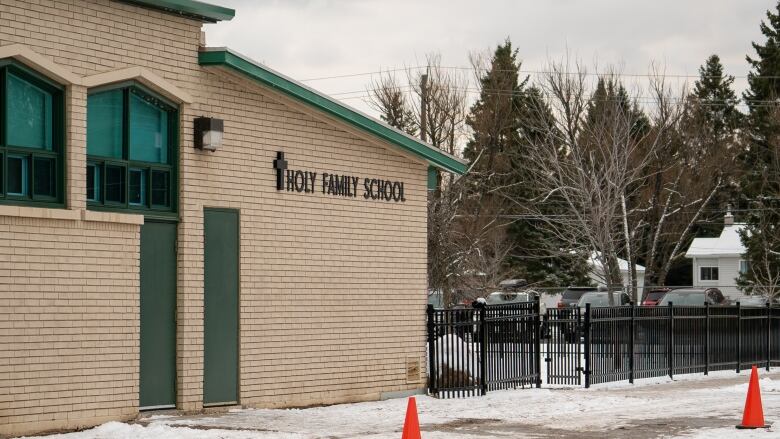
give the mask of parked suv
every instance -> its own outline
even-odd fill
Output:
[[[674,305],[687,306],[704,306],[706,302],[711,305],[722,305],[725,301],[725,297],[719,289],[715,288],[705,288],[703,289],[689,288],[673,290],[665,294],[657,306],[668,306],[670,302]]]
[[[609,306],[609,292],[588,292],[581,297],[577,305],[584,314],[585,305],[589,303],[593,307],[604,307]],[[617,306],[628,305],[630,302],[630,298],[627,293],[618,291],[613,292],[614,305]]]
[[[669,292],[673,290],[670,288],[655,288],[647,291],[642,301],[641,306],[657,306],[661,300]]]
[[[557,308],[562,309],[569,308],[577,306],[580,299],[584,294],[591,292],[597,292],[599,288],[595,287],[570,287],[563,291],[561,298],[558,303]]]

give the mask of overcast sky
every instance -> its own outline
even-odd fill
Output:
[[[444,66],[468,67],[468,53],[491,50],[508,36],[518,50],[525,71],[541,70],[548,57],[559,58],[568,51],[592,66],[617,66],[624,73],[646,74],[652,61],[662,64],[669,75],[694,75],[707,56],[716,52],[721,58],[727,73],[736,76],[735,86],[740,93],[746,84],[744,77],[749,70],[744,56],[753,53],[750,43],[754,40],[764,42],[758,27],[767,9],[776,6],[775,0],[664,0],[642,1],[614,0],[513,0],[425,0],[207,0],[236,10],[236,17],[231,21],[205,26],[208,46],[227,46],[298,80],[355,74],[421,65],[426,53],[439,52]],[[371,75],[357,75],[352,77],[309,81],[305,83],[364,111],[371,112],[361,97],[370,85]]]

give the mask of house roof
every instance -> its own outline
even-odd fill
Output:
[[[201,48],[199,55],[199,65],[222,67],[244,75],[257,82],[327,114],[354,127],[425,160],[430,165],[457,174],[463,174],[468,170],[467,162],[413,137],[332,98],[302,84],[251,59],[226,48]]]
[[[719,237],[709,238],[695,238],[692,242],[685,255],[687,258],[699,257],[738,256],[746,252],[746,250],[741,241],[739,233],[746,226],[743,224],[725,225]]]
[[[128,3],[153,9],[161,10],[172,14],[181,15],[202,21],[212,23],[230,20],[235,16],[235,10],[220,6],[193,0],[117,0],[124,3]]]
[[[588,264],[595,268],[603,271],[603,265],[599,261],[600,252],[593,252],[591,256],[588,260]],[[629,266],[628,261],[621,258],[617,258],[619,270],[622,272],[628,272]],[[636,263],[636,272],[640,273],[645,272],[645,267]]]

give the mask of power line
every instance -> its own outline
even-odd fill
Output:
[[[514,72],[522,74],[534,75],[551,74],[561,74],[569,76],[588,76],[605,77],[614,76],[618,78],[623,77],[646,78],[655,78],[692,79],[696,78],[755,79],[780,80],[780,75],[709,75],[687,74],[660,74],[656,75],[652,74],[608,72],[567,72],[544,70],[482,69],[478,69],[483,72]],[[299,80],[302,82],[308,82],[355,77],[374,75],[402,71],[409,71],[427,69],[430,66],[412,66],[410,67],[396,68],[373,71],[310,78]],[[466,71],[474,71],[474,67],[458,66],[431,66],[435,69]]]

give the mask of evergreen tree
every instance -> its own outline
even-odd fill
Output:
[[[717,54],[712,54],[699,69],[699,79],[695,82],[693,91],[690,97],[696,100],[698,110],[711,131],[714,138],[721,139],[725,136],[730,136],[739,126],[742,115],[737,109],[738,99],[732,88],[735,77],[728,75],[724,75],[723,67]]]
[[[752,268],[739,279],[742,286],[752,286],[746,291],[775,293],[760,288],[780,284],[780,262],[777,257],[780,252],[780,241],[776,227],[777,221],[780,217],[780,142],[780,107],[777,103],[780,98],[780,2],[773,11],[767,11],[767,20],[761,23],[760,29],[766,40],[764,44],[752,43],[756,56],[746,58],[752,69],[748,76],[749,89],[743,95],[749,109],[747,124],[748,143],[741,155],[740,205],[749,208],[747,233],[743,234],[742,240],[747,250],[746,254]]]
[[[418,128],[416,118],[413,112],[406,104],[401,93],[394,96],[390,106],[386,108],[384,113],[379,117],[389,125],[398,129],[410,135],[416,135]]]
[[[397,82],[395,77],[388,73],[372,83],[373,86],[369,100],[369,104],[380,113],[380,118],[389,125],[402,131],[410,135],[416,135],[418,128],[418,123],[414,112],[406,100],[406,96]]]
[[[631,123],[632,136],[638,139],[647,133],[651,125],[649,119],[634,101],[632,101],[622,83],[614,78],[601,76],[598,80],[596,88],[591,96],[586,117],[586,123],[592,129],[615,123],[621,119]]]
[[[777,138],[780,133],[780,112],[776,102],[780,97],[780,3],[778,3],[775,12],[767,11],[767,21],[761,23],[760,29],[766,40],[764,44],[753,42],[752,45],[756,52],[756,57],[747,56],[747,60],[752,68],[748,75],[749,89],[742,95],[749,109],[748,122],[749,145],[741,156],[743,172],[740,187],[743,200],[754,199],[761,194],[778,193],[778,142]]]
[[[534,143],[533,138],[549,130],[534,129],[533,124],[524,124],[522,120],[532,117],[537,121],[553,122],[552,113],[539,89],[528,86],[528,78],[520,75],[521,62],[509,39],[495,49],[488,69],[480,79],[480,97],[471,108],[467,123],[474,134],[464,150],[464,156],[476,164],[472,169],[473,189],[476,203],[471,205],[471,210],[485,218],[484,223],[499,218],[499,223],[506,224],[505,237],[511,249],[507,263],[507,271],[511,276],[525,279],[534,285],[555,286],[586,283],[585,262],[573,256],[561,256],[562,248],[533,218],[523,218],[517,204],[530,201],[533,195],[527,176],[528,163],[524,152]]]

